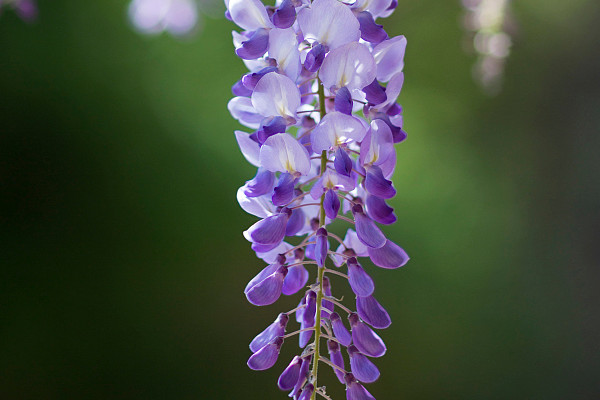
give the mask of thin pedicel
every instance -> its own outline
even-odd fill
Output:
[[[383,356],[387,350],[383,341],[373,329],[385,329],[392,323],[389,314],[374,297],[375,283],[358,260],[367,256],[378,267],[389,269],[401,268],[410,259],[402,248],[387,238],[379,226],[396,222],[394,211],[386,202],[397,194],[391,180],[396,162],[395,144],[405,141],[406,135],[402,128],[402,109],[396,102],[404,82],[403,63],[406,39],[402,36],[390,38],[376,19],[390,16],[398,3],[394,0],[358,0],[350,4],[336,0],[279,0],[275,6],[266,6],[258,0],[226,0],[226,16],[243,30],[232,34],[236,52],[250,70],[231,89],[235,96],[228,105],[231,115],[251,131],[236,131],[235,136],[244,157],[257,168],[257,174],[238,190],[237,199],[244,210],[260,219],[243,233],[257,256],[268,264],[247,285],[244,292],[250,303],[259,306],[273,304],[282,295],[302,294],[297,308],[278,315],[276,320],[251,341],[249,367],[256,370],[268,369],[276,363],[285,340],[298,340],[302,353],[291,360],[278,379],[278,387],[295,400],[315,400],[318,396],[330,398],[318,380],[319,364],[331,368],[346,389],[347,400],[375,399],[362,385],[379,379],[379,371],[370,359]],[[347,281],[355,295],[356,312],[333,295],[329,274]],[[350,223],[344,238],[328,231],[335,224]],[[316,264],[316,281],[308,284],[313,268],[310,264]],[[286,333],[291,318],[300,326]]]

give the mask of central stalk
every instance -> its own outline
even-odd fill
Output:
[[[321,314],[323,294],[323,282],[325,267],[318,268],[318,276],[317,281],[319,285],[316,301],[315,331],[314,352],[312,371],[314,390],[311,397],[311,400],[316,400],[318,386],[317,383],[318,367],[320,355],[321,321]],[[325,100],[324,87],[321,81],[318,79],[318,92],[319,106],[321,119],[325,116],[326,112],[325,105]],[[325,191],[320,198],[320,206],[319,223],[320,227],[325,226],[325,211],[323,206],[325,195]],[[321,154],[321,166],[320,173],[322,176],[327,167],[327,151],[323,150]]]

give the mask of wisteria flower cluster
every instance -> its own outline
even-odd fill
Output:
[[[385,202],[397,194],[391,179],[396,163],[395,145],[407,137],[402,128],[402,109],[396,102],[402,87],[406,39],[402,36],[390,38],[376,19],[390,15],[397,5],[396,0],[357,0],[351,4],[335,0],[280,0],[273,6],[266,6],[258,0],[226,0],[227,16],[243,30],[232,34],[236,52],[250,71],[231,87],[235,97],[227,104],[231,114],[252,132],[236,131],[235,135],[243,156],[258,169],[255,176],[238,189],[237,197],[242,209],[261,219],[243,232],[257,256],[268,264],[247,285],[244,292],[249,302],[258,306],[271,305],[282,295],[290,296],[302,291],[301,300],[295,309],[278,315],[274,322],[251,341],[248,366],[255,370],[265,370],[276,364],[283,342],[297,335],[302,352],[293,358],[278,378],[278,386],[296,400],[330,398],[317,383],[319,364],[331,367],[346,390],[348,400],[374,399],[363,385],[379,379],[379,370],[371,360],[387,353],[385,343],[374,330],[388,328],[391,323],[388,313],[374,297],[375,283],[358,260],[366,256],[377,266],[388,269],[400,268],[409,260],[405,251],[385,236],[378,224],[389,225],[396,221],[394,210]],[[349,310],[334,294],[330,275],[343,276],[356,296],[356,311]],[[330,230],[334,221],[351,224],[343,239]],[[294,317],[300,328],[287,334],[290,317]],[[310,270],[315,272],[316,281],[308,285]]]

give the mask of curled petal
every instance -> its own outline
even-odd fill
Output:
[[[351,326],[353,343],[360,352],[371,357],[380,357],[384,355],[386,351],[386,346],[380,337],[369,327],[359,319],[358,315],[353,313],[349,317]]]
[[[329,339],[327,343],[328,347],[328,351],[330,356],[330,362],[342,369],[333,368],[335,374],[340,382],[340,383],[344,384],[344,372],[341,371],[344,370],[345,366],[344,360],[338,343]]]
[[[246,88],[242,81],[243,80],[238,80],[232,87],[231,89],[232,93],[236,96],[241,96],[250,97],[253,91],[247,88]]]
[[[356,12],[360,12],[367,11],[372,14],[374,18],[381,17],[385,17],[390,7],[392,7],[392,0],[357,0],[351,5],[352,9]]]
[[[279,213],[263,219],[257,222],[244,232],[244,237],[249,241],[260,244],[267,245],[279,244],[283,239],[285,235],[286,225],[288,221],[289,217],[288,213]]]
[[[311,134],[312,150],[318,154],[325,150],[348,143],[352,141],[359,142],[365,137],[366,131],[360,121],[354,117],[337,111],[326,114],[317,127],[315,127]]]
[[[356,303],[358,315],[366,322],[375,328],[380,329],[385,329],[391,325],[391,320],[388,313],[372,295],[356,298]]]
[[[278,358],[281,346],[283,343],[283,337],[277,337],[271,341],[271,342],[264,346],[250,357],[247,363],[250,368],[254,370],[265,370],[270,368],[274,365]]]
[[[277,206],[283,206],[289,203],[293,200],[294,196],[294,190],[295,180],[294,176],[288,173],[282,173],[279,178],[277,186],[274,188],[274,192],[272,198],[273,204]]]
[[[247,161],[253,165],[258,167],[260,165],[259,162],[260,147],[258,143],[250,138],[250,136],[248,133],[241,131],[235,131],[235,136],[243,156],[245,157]]]
[[[313,334],[314,330],[310,330],[308,331],[300,332],[299,337],[299,347],[304,349],[309,342]],[[307,325],[303,319],[300,326],[301,330],[314,327],[314,321],[312,325]]]
[[[326,193],[324,198],[323,205],[325,213],[328,218],[335,219],[339,211],[341,203],[335,191],[329,188]]]
[[[377,65],[377,79],[382,82],[387,82],[396,74],[402,71],[404,64],[404,58],[407,42],[406,38],[403,36],[396,36],[396,37],[383,41],[374,48],[373,52],[373,56]]]
[[[243,293],[247,293],[250,289],[269,276],[277,271],[281,265],[278,261],[267,266],[262,270],[253,278],[250,281],[246,286]]]
[[[386,102],[387,98],[386,89],[380,85],[376,79],[373,82],[366,86],[362,89],[365,94],[367,100],[370,104],[374,105],[378,105]]]
[[[245,195],[245,187],[243,186],[238,189],[237,194],[237,198],[238,202],[243,210],[251,214],[260,218],[264,218],[273,214],[273,207],[267,196],[263,196],[259,197],[251,198]]]
[[[409,257],[405,251],[399,246],[390,240],[386,240],[384,246],[377,248],[368,248],[369,256],[374,264],[380,267],[388,269],[395,269],[403,266],[409,261]]]
[[[275,116],[290,117],[295,118],[297,110],[301,103],[301,99],[299,90],[295,83],[288,77],[274,72],[270,72],[263,76],[258,82],[252,94],[251,101],[256,111],[260,114],[266,117]]]
[[[355,346],[350,346],[348,349],[352,374],[360,381],[367,383],[371,383],[375,381],[379,378],[380,374],[378,369],[365,355],[361,354]]]
[[[261,122],[264,117],[262,115],[258,114],[252,103],[250,98],[238,96],[231,99],[228,104],[228,109],[232,116],[242,124],[247,127],[252,129],[256,129],[259,127]],[[251,163],[253,162],[249,160]]]
[[[240,47],[235,50],[236,54],[243,59],[248,60],[253,60],[262,57],[266,52],[269,45],[269,32],[265,29],[257,29],[248,40],[242,42]]]
[[[312,360],[312,356],[308,356],[303,358],[299,374],[299,377],[294,389],[289,396],[295,399],[297,398],[302,388],[308,379],[310,366]]]
[[[335,153],[334,166],[337,173],[345,176],[350,177],[352,172],[353,165],[352,160],[344,148],[340,147],[339,146]]]
[[[355,205],[352,210],[354,215],[356,232],[360,241],[371,248],[378,248],[383,246],[386,242],[385,236],[372,220],[363,213],[361,205]]]
[[[251,93],[247,96],[251,96],[252,92],[261,78],[268,73],[271,72],[277,71],[278,68],[271,66],[260,69],[259,71],[249,73],[244,75],[241,80],[243,84]]]
[[[309,278],[309,273],[303,265],[297,265],[288,268],[288,273],[285,278],[283,283],[282,290],[283,295],[292,295],[296,293],[303,288],[306,284]]]
[[[389,159],[395,152],[393,145],[394,142],[391,130],[384,120],[376,119],[371,122],[370,127],[367,131],[366,135],[361,143],[361,152],[359,159],[361,165],[380,165]]]
[[[270,28],[272,25],[265,8],[262,2],[258,0],[228,0],[227,8],[232,21],[245,30],[252,31],[261,28]]]
[[[262,168],[259,168],[255,177],[251,180],[246,182],[245,187],[244,193],[249,197],[258,197],[264,195],[272,190],[275,177],[273,173]]]
[[[371,194],[380,197],[384,199],[389,199],[395,196],[396,192],[392,185],[392,182],[386,179],[385,178],[381,169],[377,166],[372,166],[366,169],[366,176],[364,182],[365,189]]]
[[[351,287],[353,291],[357,296],[361,297],[370,296],[374,291],[374,283],[372,279],[357,262],[356,258],[352,258],[347,261],[348,271],[348,279]]]
[[[327,254],[329,247],[327,236],[327,230],[321,226],[317,232],[316,242],[315,247],[315,259],[319,267],[324,267]]]
[[[343,323],[340,317],[336,312],[331,312],[330,318],[332,325],[333,332],[336,338],[342,345],[347,346],[352,343],[352,337],[350,333]]]
[[[307,71],[312,72],[316,72],[320,68],[322,64],[326,54],[329,50],[328,47],[323,45],[317,42],[311,49],[306,56],[304,63],[304,67]]]
[[[287,274],[287,267],[281,266],[278,270],[250,288],[245,294],[249,302],[254,305],[261,306],[272,304],[280,297],[284,279]]]
[[[360,38],[359,22],[349,8],[345,5],[336,0],[314,0],[309,8],[305,8],[300,11],[297,18],[300,28],[304,35],[304,38],[310,42],[315,41],[334,49],[347,43],[356,41]]]
[[[360,24],[361,38],[366,41],[374,44],[378,44],[389,37],[381,25],[376,24],[372,15],[368,11],[364,11],[357,14],[357,18]]]
[[[335,110],[347,115],[351,115],[353,107],[353,101],[352,96],[350,92],[347,87],[341,87],[337,92],[334,101],[334,106]]]
[[[315,322],[316,308],[316,298],[317,296],[315,292],[311,290],[308,290],[306,296],[306,307],[303,313],[303,322],[306,327],[310,327],[314,326]]]
[[[284,335],[286,326],[288,322],[289,318],[286,313],[281,313],[274,322],[270,325],[253,339],[249,346],[251,351],[255,353],[275,338]]]
[[[389,225],[395,223],[397,218],[394,213],[394,209],[390,207],[386,204],[385,200],[376,196],[371,195],[367,196],[366,205],[367,214],[374,220],[379,223]]]
[[[332,51],[326,56],[320,71],[319,76],[327,89],[347,87],[351,91],[355,89],[361,89],[371,83],[375,78],[375,61],[367,46],[358,42],[350,42]]]
[[[311,166],[309,154],[305,147],[300,144],[297,140],[287,133],[280,133],[269,137],[260,149],[259,160],[261,166],[271,171],[287,172],[294,175],[298,174],[303,175],[307,175],[310,171]]]
[[[314,385],[309,383],[304,388],[298,400],[310,400],[312,395],[314,391]]]
[[[302,360],[299,356],[295,356],[290,363],[282,373],[278,379],[278,385],[281,390],[289,390],[293,389],[297,382],[299,377]]]
[[[280,6],[275,11],[272,17],[273,24],[278,28],[284,29],[292,26],[296,18],[296,11],[292,0],[283,0]]]

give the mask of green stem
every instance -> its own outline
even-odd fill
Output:
[[[321,324],[321,313],[323,294],[323,281],[325,270],[324,266],[318,269],[318,281],[319,287],[316,300],[315,332],[314,349],[314,354],[312,370],[313,384],[315,388],[310,400],[316,400],[318,384],[317,386],[317,379],[320,354]],[[324,88],[322,83],[319,79],[318,84],[318,89],[319,107],[321,118],[322,118],[326,115]],[[324,192],[320,199],[320,226],[325,226],[325,213],[323,205],[325,194]],[[321,175],[324,173],[327,167],[327,152],[322,150],[321,157]]]

